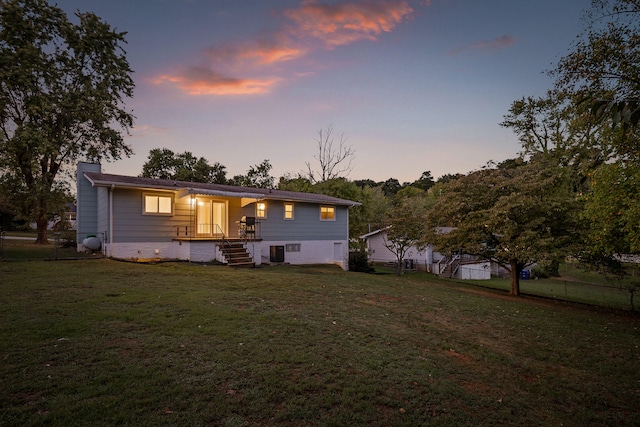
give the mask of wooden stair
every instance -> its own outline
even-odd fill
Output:
[[[453,278],[460,264],[460,259],[456,258],[452,258],[446,257],[444,261],[446,262],[445,268],[440,272],[439,277],[446,278]]]
[[[226,243],[224,244],[218,245],[222,254],[226,260],[228,266],[235,267],[247,267],[252,268],[256,266],[251,256],[246,249],[242,243]]]

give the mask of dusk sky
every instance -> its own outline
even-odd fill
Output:
[[[446,173],[466,173],[484,166],[489,160],[500,161],[517,156],[520,147],[514,133],[498,126],[514,100],[527,96],[542,96],[554,83],[545,73],[568,49],[582,27],[582,14],[590,6],[590,0],[367,0],[363,1],[307,0],[57,0],[57,4],[67,12],[91,10],[119,31],[127,32],[127,58],[134,72],[135,96],[126,103],[137,119],[127,141],[136,153],[130,158],[102,165],[106,173],[138,175],[152,148],[168,148],[178,153],[186,151],[226,166],[228,179],[269,158],[273,177],[305,171],[305,162],[316,164],[318,130],[333,126],[337,141],[342,133],[356,152],[350,179],[416,181],[425,170],[437,178]]]

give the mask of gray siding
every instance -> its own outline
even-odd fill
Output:
[[[78,166],[76,179],[77,191],[77,214],[76,229],[78,243],[81,243],[83,239],[90,235],[97,235],[98,231],[97,215],[98,197],[97,188],[94,188],[88,180],[84,176],[84,172],[100,172],[100,165],[80,162]]]
[[[190,210],[187,198],[178,199],[177,194],[172,192],[147,191],[122,189],[116,188],[113,192],[114,196],[113,205],[113,221],[114,227],[113,242],[118,243],[143,242],[160,242],[171,241],[176,233],[176,226],[184,226],[190,224]],[[157,215],[143,215],[143,193],[166,194],[172,194],[174,198],[174,212],[173,216]]]
[[[336,217],[335,221],[320,221],[320,205],[309,203],[294,203],[294,220],[284,220],[284,201],[267,200],[267,218],[260,221],[261,237],[265,240],[292,240],[343,240],[348,239],[348,208],[344,206],[335,206]]]
[[[109,242],[109,207],[108,203],[109,193],[109,189],[102,187],[97,188],[98,192],[97,219],[97,228],[98,236],[106,242]]]

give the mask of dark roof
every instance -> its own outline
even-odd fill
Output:
[[[270,200],[279,200],[354,206],[360,205],[360,203],[321,194],[289,191],[228,185],[169,180],[108,174],[93,172],[85,172],[84,174],[94,186],[109,186],[176,191],[187,190],[192,194],[225,195],[229,197],[244,197]]]

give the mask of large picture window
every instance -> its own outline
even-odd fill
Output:
[[[174,197],[170,196],[146,194],[143,196],[144,204],[144,214],[172,215],[173,211],[173,198]]]
[[[331,206],[321,206],[320,209],[320,220],[323,221],[334,221],[335,219],[335,207]]]

